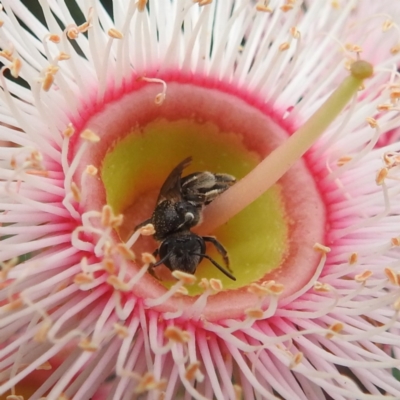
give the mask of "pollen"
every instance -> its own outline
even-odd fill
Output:
[[[117,323],[116,322],[113,326],[114,329],[118,336],[122,339],[128,338],[129,334],[127,327]]]
[[[51,370],[52,368],[52,364],[51,366],[50,362],[47,361],[37,367],[36,370]]]
[[[100,141],[100,137],[93,132],[93,131],[89,129],[85,129],[81,134],[80,137],[83,139],[88,141],[92,143],[96,143]]]
[[[85,172],[89,175],[92,176],[96,176],[98,174],[98,170],[95,166],[91,165],[87,165]]]
[[[45,320],[41,325],[39,329],[34,336],[34,341],[41,343],[45,342],[47,339],[47,335],[52,325],[50,321],[49,320]]]
[[[345,156],[340,157],[337,161],[337,166],[340,167],[346,164],[353,159],[352,158],[352,157],[347,155]]]
[[[269,289],[257,283],[253,283],[248,286],[247,291],[256,295],[261,298],[262,298],[269,294]]]
[[[140,228],[140,231],[141,235],[146,236],[150,236],[154,234],[155,233],[155,229],[153,224],[150,223]]]
[[[143,12],[145,10],[147,2],[147,0],[138,0],[137,5],[138,11]]]
[[[349,257],[348,262],[351,265],[353,265],[357,263],[358,261],[358,253],[354,252],[355,253],[351,253]]]
[[[154,256],[150,253],[144,252],[141,256],[142,262],[145,264],[155,264],[156,262],[156,260]]]
[[[70,123],[66,126],[68,127],[62,133],[64,137],[68,138],[72,137],[75,132],[75,129],[72,123]]]
[[[341,332],[344,328],[344,324],[339,322],[333,324],[328,328],[329,332],[326,334],[326,338],[330,339],[337,334]]]
[[[223,290],[223,285],[221,280],[212,278],[209,281],[211,289],[215,292],[221,292],[219,291]]]
[[[71,190],[74,200],[79,203],[81,200],[81,194],[80,190],[74,181],[73,183],[72,181],[71,186]]]
[[[318,282],[315,282],[313,287],[314,291],[319,292],[330,292],[331,290],[331,286],[325,283],[320,282],[316,281]]]
[[[269,2],[269,1],[262,1],[256,4],[256,10],[262,12],[266,12],[271,13],[272,11],[272,9],[268,6]]]
[[[291,4],[286,4],[280,7],[280,8],[283,12],[287,12],[293,9],[293,5]]]
[[[371,117],[367,117],[366,120],[370,127],[372,128],[376,128],[378,125],[377,120],[375,118]]]
[[[49,40],[50,41],[54,43],[59,43],[60,41],[61,40],[59,35],[55,34],[50,34],[48,38]]]
[[[391,239],[391,242],[392,246],[399,247],[400,245],[400,239],[399,237],[395,237]]]
[[[400,298],[399,298],[393,303],[393,307],[397,312],[400,311]]]
[[[184,295],[188,295],[189,293],[189,292],[187,288],[183,286],[182,286],[178,288],[177,293]]]
[[[186,285],[191,285],[195,283],[197,279],[193,274],[191,274],[181,271],[175,270],[177,271],[173,271],[172,274],[175,278],[182,282]]]
[[[398,44],[397,44],[390,49],[391,54],[395,55],[396,54],[400,52],[400,43]]]
[[[181,329],[175,326],[170,326],[166,328],[164,332],[164,336],[171,341],[183,344],[188,342],[191,340],[191,336],[189,332],[181,330]]]
[[[394,25],[393,20],[385,20],[382,26],[382,31],[385,32],[392,28]]]
[[[120,291],[125,292],[129,291],[129,288],[127,284],[126,284],[115,275],[112,275],[107,278],[106,282],[113,287],[114,287],[115,290],[119,290]]]
[[[249,308],[245,310],[245,314],[250,318],[258,320],[263,318],[264,312],[262,309],[258,308]]]
[[[136,258],[135,253],[131,250],[123,243],[118,243],[115,247],[116,251],[125,259],[130,260],[135,260]]]
[[[15,58],[12,62],[10,69],[11,74],[14,78],[18,78],[22,67],[22,63],[20,59],[19,58]]]
[[[88,339],[89,338],[83,338],[78,344],[78,346],[84,350],[89,352],[93,352],[97,351],[99,347]]]
[[[104,258],[102,261],[102,265],[105,271],[111,275],[115,274],[116,270],[115,264],[113,259],[111,258]]]
[[[74,283],[77,285],[91,284],[94,280],[93,276],[89,275],[91,274],[83,273],[78,273],[74,278]]]
[[[291,27],[290,29],[290,33],[294,39],[299,39],[300,37],[300,31],[295,27]]]
[[[242,400],[243,398],[243,391],[241,386],[237,384],[234,384],[233,387],[235,396],[235,400]]]
[[[197,362],[192,363],[186,368],[185,375],[186,379],[191,380],[195,379],[196,375],[200,370],[200,365],[201,365],[199,361],[195,361]]]
[[[380,111],[390,111],[393,107],[394,106],[390,103],[382,103],[377,106],[377,110]]]
[[[331,250],[330,248],[319,243],[315,243],[313,247],[313,249],[324,254],[326,254],[330,252]]]
[[[46,72],[45,76],[42,83],[42,89],[46,92],[48,92],[49,91],[51,87],[54,82],[54,74],[50,73],[51,72]]]
[[[60,52],[57,58],[58,58],[59,61],[63,61],[68,60],[72,57],[70,55],[64,52]]]
[[[163,390],[166,386],[166,380],[164,379],[157,381],[155,377],[151,372],[146,372],[141,378],[139,383],[135,389],[136,394],[137,393],[141,393],[152,390]]]
[[[5,305],[4,304],[3,310],[6,311],[13,311],[18,309],[22,307],[23,305],[23,301],[20,299],[16,299]]]
[[[380,169],[377,174],[376,179],[376,184],[380,186],[381,185],[385,182],[384,181],[388,174],[388,168],[385,167],[385,168]]]
[[[373,272],[369,270],[367,270],[362,273],[355,276],[354,280],[360,283],[361,283],[365,282],[368,279],[373,275]]]
[[[282,43],[279,47],[280,52],[281,51],[285,51],[289,49],[290,48],[290,44],[287,42]]]
[[[111,38],[118,39],[122,39],[123,37],[123,33],[115,28],[110,28],[107,33]]]
[[[394,285],[399,286],[399,276],[394,272],[395,271],[391,268],[388,267],[384,269],[385,274],[390,282],[390,283]]]
[[[303,353],[299,352],[300,353],[295,354],[289,366],[290,369],[292,369],[299,365],[302,362],[303,358]]]
[[[268,289],[269,294],[276,295],[278,295],[282,293],[284,289],[284,285],[277,283],[273,280],[269,280],[271,281],[264,281],[262,284],[262,286]]]

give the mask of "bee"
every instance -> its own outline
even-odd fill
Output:
[[[205,258],[232,280],[236,280],[229,267],[229,258],[226,249],[213,236],[199,236],[189,230],[201,222],[203,207],[211,202],[221,193],[234,184],[236,180],[233,176],[226,174],[214,174],[208,171],[198,172],[182,177],[182,172],[191,162],[193,158],[189,157],[178,164],[167,177],[160,190],[155,209],[151,217],[137,226],[135,230],[149,223],[153,224],[155,232],[153,236],[160,244],[159,248],[152,254],[159,257],[159,261],[149,267],[149,272],[154,275],[153,268],[164,263],[171,271],[178,270],[189,273],[194,274],[199,263]],[[206,242],[212,243],[223,258],[226,269],[221,266],[206,253]]]

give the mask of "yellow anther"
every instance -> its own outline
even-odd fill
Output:
[[[325,283],[319,282],[318,281],[314,283],[314,285],[313,289],[317,292],[330,292],[331,290],[331,286]]]
[[[283,12],[287,12],[293,9],[293,5],[291,4],[286,4],[280,7],[280,8]]]
[[[190,285],[194,284],[197,279],[193,274],[190,274],[182,271],[176,270],[177,271],[173,271],[172,274],[175,278],[181,281],[186,285]]]
[[[289,368],[292,369],[294,368],[302,362],[303,358],[303,353],[299,352],[300,353],[295,354],[290,364]]]
[[[127,327],[124,326],[118,323],[114,323],[113,327],[118,336],[122,339],[124,339],[128,337],[129,336],[129,332],[127,328]]]
[[[58,58],[59,61],[62,61],[70,59],[71,57],[70,55],[64,52],[60,52],[57,58]]]
[[[319,243],[315,243],[313,247],[313,249],[317,251],[325,254],[330,252],[331,250],[330,248]]]
[[[355,252],[353,253],[349,256],[349,260],[348,261],[350,265],[353,265],[357,263],[358,261],[358,253]]]
[[[394,285],[399,286],[399,277],[394,271],[394,270],[388,267],[384,269],[385,274],[389,280],[390,283]]]
[[[339,166],[339,167],[344,165],[353,159],[352,158],[352,157],[347,155],[345,156],[340,157],[337,161],[337,166]]]
[[[96,143],[100,141],[100,137],[93,132],[93,131],[89,129],[85,129],[81,134],[80,137],[83,139],[88,141],[92,143]]]
[[[48,36],[49,41],[53,42],[54,43],[59,43],[60,41],[61,40],[59,35],[55,34],[50,34],[49,38]]]
[[[358,282],[361,283],[365,282],[368,279],[373,275],[373,272],[369,270],[367,270],[360,274],[357,274],[354,279]]]
[[[146,264],[154,264],[156,263],[156,259],[155,258],[152,254],[145,252],[141,254],[141,258],[143,263]]]
[[[385,167],[378,171],[376,178],[376,184],[378,185],[382,185],[384,181],[388,174],[388,168]]]
[[[99,346],[90,341],[88,338],[84,338],[78,343],[78,347],[79,347],[86,351],[90,352],[94,352],[98,350]]]
[[[123,243],[118,243],[115,247],[116,251],[124,257],[125,259],[130,260],[135,260],[136,258],[135,253],[130,249]]]
[[[371,117],[367,117],[366,120],[368,124],[369,124],[371,128],[376,128],[378,125],[377,120],[375,118]]]
[[[328,328],[329,332],[326,334],[326,338],[330,339],[331,338],[342,331],[344,327],[344,324],[339,322],[333,324]]]
[[[41,343],[45,342],[47,339],[47,335],[52,325],[50,321],[48,320],[44,320],[42,324],[40,325],[39,329],[33,337],[34,341]]]
[[[95,166],[91,165],[87,165],[85,172],[89,175],[92,176],[96,176],[98,172],[98,170]]]
[[[78,273],[74,278],[74,283],[78,285],[89,284],[93,282],[94,281],[94,277],[92,275],[85,273]]]
[[[140,231],[141,235],[146,236],[150,236],[154,234],[155,233],[155,229],[153,224],[150,223],[140,228]]]
[[[80,202],[81,200],[81,194],[80,190],[74,181],[73,183],[72,181],[71,186],[71,191],[73,195],[73,197],[76,202]]]
[[[200,363],[201,362],[197,361],[192,363],[186,368],[185,375],[186,379],[190,381],[191,380],[195,379],[197,373],[200,369]]]
[[[9,66],[11,75],[15,78],[18,78],[22,67],[22,63],[20,59],[18,58],[14,58],[11,65]]]
[[[258,308],[249,308],[245,310],[245,315],[246,313],[247,317],[258,320],[263,318],[264,312],[262,309]]]
[[[116,276],[114,275],[110,275],[107,279],[106,281],[109,285],[114,287],[115,290],[119,290],[120,291],[125,292],[129,291],[129,288],[127,284],[126,284],[122,281]]]
[[[107,257],[102,260],[102,265],[105,271],[111,275],[112,275],[116,273],[116,268],[114,260],[111,258]]]
[[[137,5],[138,11],[143,12],[145,10],[147,2],[147,0],[138,0]]]
[[[122,39],[123,37],[123,33],[115,28],[112,28],[107,31],[109,32],[107,32],[110,37],[116,39]]]
[[[75,133],[75,129],[73,125],[71,124],[73,123],[69,123],[67,126],[67,127],[63,132],[63,136],[67,138],[73,137],[71,136]]]
[[[215,292],[221,292],[219,291],[223,290],[223,285],[221,280],[212,278],[209,281],[211,289]]]
[[[191,336],[189,332],[183,330],[175,326],[170,326],[166,328],[164,332],[164,336],[171,341],[179,343],[186,343],[190,341],[191,340]]]
[[[281,51],[285,51],[289,49],[290,45],[288,42],[286,42],[282,43],[279,47],[280,52]]]

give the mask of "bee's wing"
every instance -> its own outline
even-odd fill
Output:
[[[159,196],[158,197],[157,204],[159,204],[163,201],[167,200],[174,201],[179,201],[182,199],[181,192],[181,177],[183,170],[192,162],[192,157],[187,157],[174,168],[168,176],[165,181],[160,190]]]

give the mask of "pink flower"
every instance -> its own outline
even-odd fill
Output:
[[[163,0],[114,1],[112,19],[97,1],[77,2],[85,21],[75,22],[68,1],[40,1],[46,23],[44,27],[19,0],[2,0],[0,38],[2,60],[0,118],[1,195],[0,392],[17,396],[26,390],[30,399],[126,399],[131,398],[262,399],[400,399],[400,383],[393,375],[400,366],[399,326],[400,143],[395,142],[399,128],[399,28],[395,22],[400,10],[392,1],[370,2],[276,2]],[[194,276],[177,272],[173,281],[165,267],[157,267],[161,282],[147,273],[156,244],[145,236],[146,230],[133,233],[134,226],[151,215],[158,190],[171,168],[188,155],[194,155],[194,170],[218,169],[242,178],[277,147],[287,145],[294,132],[319,135],[330,125],[312,147],[302,134],[298,143],[308,152],[298,161],[299,154],[279,158],[249,186],[249,175],[232,188],[244,188],[230,203],[222,196],[215,202],[214,213],[225,215],[244,199],[253,199],[267,179],[277,182],[282,165],[296,164],[264,196],[215,232],[230,253],[235,283],[204,261],[196,273],[200,286],[194,285]],[[352,93],[337,92],[337,103],[324,103],[343,80],[358,57],[373,63],[375,72],[341,114],[337,116]],[[213,223],[206,209],[205,224]]]

